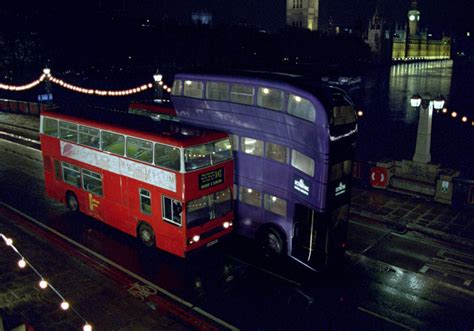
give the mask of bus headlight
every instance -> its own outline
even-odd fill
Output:
[[[194,235],[192,238],[192,239],[194,242],[198,242],[200,240],[200,236],[198,235]]]
[[[232,227],[232,223],[227,221],[223,223],[223,227],[226,229],[230,227],[231,225]]]

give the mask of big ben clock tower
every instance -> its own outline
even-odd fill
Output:
[[[420,19],[420,12],[417,8],[417,1],[415,0],[411,0],[410,10],[408,12],[407,17],[408,19],[409,35],[412,36],[418,33],[418,23]]]

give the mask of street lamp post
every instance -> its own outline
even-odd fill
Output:
[[[427,94],[422,97],[417,93],[410,98],[410,104],[413,108],[418,109],[420,113],[419,118],[415,153],[413,157],[413,162],[428,163],[431,161],[431,155],[430,151],[432,123],[433,109],[438,111],[444,108],[445,98],[441,95],[434,99],[432,99],[431,95]]]
[[[44,79],[45,85],[45,93],[46,91],[45,98],[46,100],[48,105],[51,105],[52,103],[52,87],[50,77],[51,79],[51,69],[47,67],[46,66],[43,70],[43,73],[45,77]]]
[[[154,83],[154,102],[156,102],[161,103],[163,98],[162,84],[163,84],[162,78],[163,78],[162,74],[160,73],[158,69],[157,69],[156,73],[153,75]]]

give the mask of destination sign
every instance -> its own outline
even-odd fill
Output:
[[[207,172],[199,175],[199,189],[206,189],[210,187],[218,185],[224,182],[224,168],[220,168],[213,171]]]

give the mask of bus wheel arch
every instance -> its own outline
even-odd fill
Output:
[[[261,226],[257,233],[257,240],[264,256],[268,258],[276,257],[278,256],[287,255],[287,240],[285,232],[278,226],[274,224],[266,224]]]
[[[67,191],[66,194],[66,204],[67,208],[71,210],[73,212],[79,212],[80,208],[79,203],[77,197],[75,193],[71,191]]]
[[[156,238],[155,233],[152,226],[148,223],[141,221],[137,226],[137,237],[140,241],[143,246],[150,248],[150,247],[154,247],[156,244]]]

